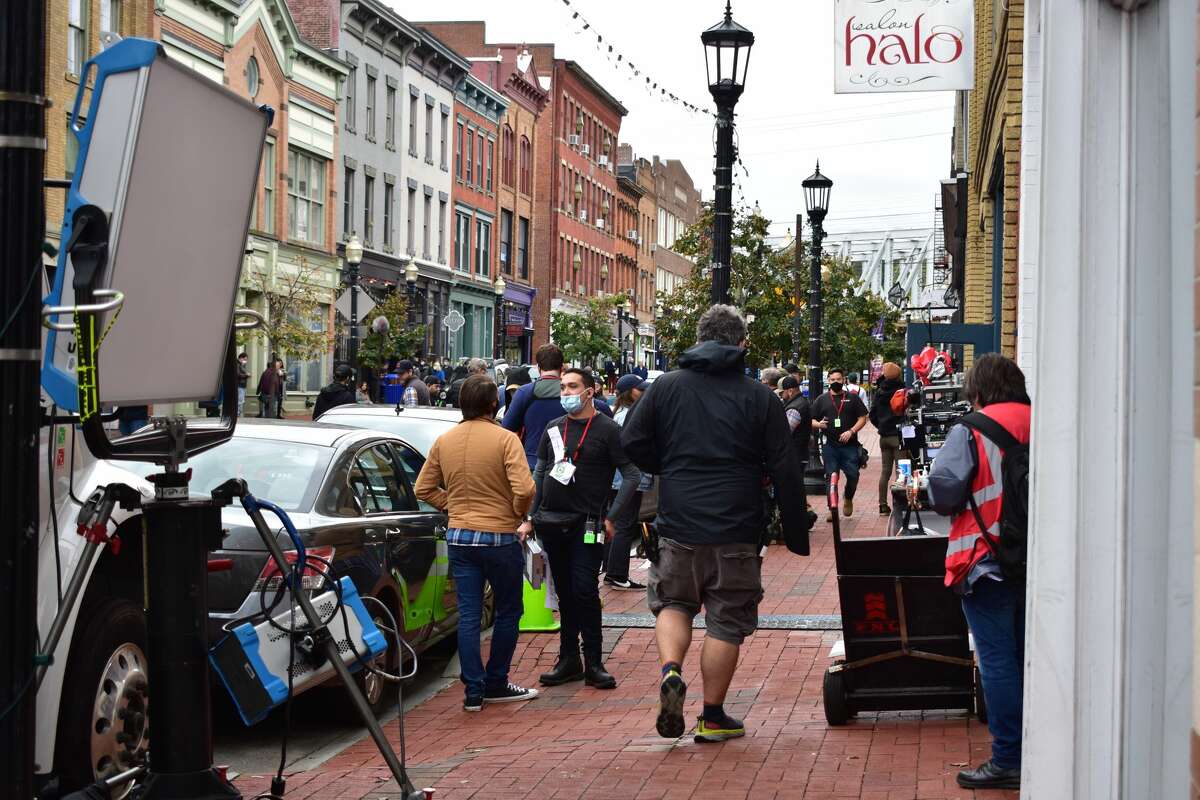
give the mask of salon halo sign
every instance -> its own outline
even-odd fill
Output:
[[[875,93],[972,89],[974,84],[974,0],[835,0],[835,93]]]

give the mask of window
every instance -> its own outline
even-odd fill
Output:
[[[257,60],[253,56],[248,60],[246,69],[247,89],[250,98],[253,99],[259,90],[261,81],[259,68]]]
[[[445,246],[446,241],[445,230],[447,203],[443,200],[439,200],[438,233],[438,259],[439,263],[446,263]]]
[[[354,131],[356,122],[355,91],[357,71],[355,66],[351,66],[346,80],[345,89],[345,98],[344,102],[345,110],[345,126],[349,131]]]
[[[426,104],[426,111],[425,142],[425,159],[427,163],[433,164],[433,151],[432,151],[434,110],[432,105]]]
[[[487,142],[487,151],[486,174],[485,188],[490,193],[493,189],[493,176],[494,154],[495,144],[494,140],[490,139]]]
[[[427,260],[431,257],[432,198],[429,194],[424,196],[424,206],[422,250],[423,258]]]
[[[349,471],[348,482],[366,514],[394,512],[404,510],[410,510],[407,495],[401,487],[397,471],[389,455],[387,444],[380,444],[360,452],[356,457]]]
[[[470,272],[470,217],[466,214],[457,211],[456,216],[455,251],[456,267],[460,272]]]
[[[412,188],[408,189],[407,226],[407,252],[411,255],[415,254],[415,219],[416,197],[416,190]]]
[[[101,0],[100,10],[101,14],[101,32],[106,31],[119,34],[121,33],[121,0]],[[255,91],[251,91],[250,96],[253,98]],[[257,64],[255,63],[255,69],[257,70]],[[255,61],[252,57],[251,62]],[[255,74],[257,78],[257,71]]]
[[[528,258],[529,228],[529,219],[522,217],[518,217],[518,250],[517,255],[518,273],[518,277],[525,279],[529,279]]]
[[[511,245],[513,229],[513,222],[512,211],[501,209],[500,251],[499,255],[502,272],[511,276],[512,273],[512,262]]]
[[[87,0],[69,0],[67,47],[67,73],[73,75],[79,75],[88,53]]]
[[[395,146],[395,111],[396,91],[394,87],[389,86],[386,88],[385,113],[385,145],[393,150]]]
[[[320,245],[324,243],[325,220],[324,215],[326,161],[295,149],[289,149],[288,191],[288,234],[291,238]]]
[[[364,235],[365,241],[369,246],[374,240],[373,209],[373,195],[375,179],[368,174],[364,179]]]
[[[374,141],[376,134],[375,100],[376,94],[376,78],[368,75],[366,83],[365,114],[366,112],[366,135],[368,139]]]
[[[383,243],[385,248],[389,249],[393,246],[394,238],[393,232],[394,200],[394,185],[385,182],[384,195],[383,218]]]
[[[354,192],[355,170],[346,167],[344,176],[343,197],[343,237],[348,240],[354,231],[353,200]]]
[[[460,181],[463,176],[463,151],[464,128],[461,123],[457,123],[456,128],[455,159],[455,175]]]
[[[506,124],[503,129],[501,137],[502,179],[503,184],[507,186],[514,186],[514,170],[513,133],[512,128]]]
[[[520,191],[528,195],[532,194],[531,167],[532,160],[531,143],[527,137],[522,135],[520,145]]]
[[[70,114],[67,115],[66,135],[64,151],[64,177],[69,180],[73,178],[77,164],[79,151],[79,142],[71,128],[70,121]],[[84,114],[81,114],[78,121],[81,126],[85,123]]]
[[[469,127],[466,131],[466,137],[464,143],[464,148],[466,155],[466,160],[465,181],[469,184],[473,182],[473,166],[474,132]]]
[[[448,143],[449,117],[448,113],[444,112],[441,115],[440,142],[440,168],[445,171],[448,167]]]
[[[477,220],[476,251],[476,274],[485,277],[490,276],[491,223],[483,220]]]
[[[476,154],[477,158],[476,183],[477,187],[482,189],[484,182],[484,144],[485,140],[483,134],[481,133],[476,136]]]
[[[418,155],[417,148],[417,125],[418,97],[413,94],[410,98],[409,121],[409,154],[414,157]]]
[[[275,233],[275,175],[276,171],[275,160],[275,140],[268,138],[265,142],[264,148],[263,187],[264,196],[263,201],[263,214],[260,222],[259,229],[266,233],[271,234]]]

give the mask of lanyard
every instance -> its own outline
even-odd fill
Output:
[[[573,454],[566,456],[565,449],[566,451],[567,434],[571,417],[567,417],[564,423],[563,430],[564,461],[573,462],[577,459],[589,432],[590,427],[596,416],[596,412],[593,412],[585,426],[580,439]]]
[[[843,408],[846,402],[846,396],[843,392],[840,404],[835,407],[835,416],[840,417]],[[830,398],[831,406],[833,405],[833,396],[834,395],[830,394]]]

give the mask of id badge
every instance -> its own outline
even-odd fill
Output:
[[[575,465],[568,461],[560,461],[554,465],[550,472],[551,477],[564,485],[569,485],[573,479],[576,469]]]
[[[842,421],[840,417],[836,417],[834,421],[834,428],[836,429],[841,428],[842,424]]]

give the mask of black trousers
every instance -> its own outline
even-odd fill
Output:
[[[630,557],[633,546],[641,539],[641,526],[637,515],[641,505],[642,492],[636,492],[631,502],[631,511],[624,515],[625,523],[614,520],[615,538],[605,541],[604,550],[604,558],[605,572],[608,577],[618,580],[625,580],[629,579]],[[616,491],[610,493],[610,504],[615,497]]]
[[[560,657],[573,659],[580,651],[580,641],[585,662],[596,665],[602,662],[601,606],[599,594],[599,571],[603,556],[604,544],[585,544],[583,530],[582,526],[575,532],[550,533],[544,536],[539,533],[538,538],[545,550],[559,601],[560,619]]]

